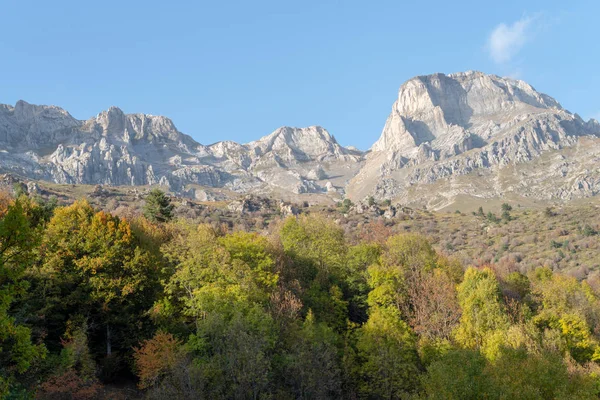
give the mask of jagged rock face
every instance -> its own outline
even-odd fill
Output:
[[[426,143],[443,158],[481,146],[513,122],[530,114],[538,114],[546,112],[562,112],[562,108],[556,101],[548,96],[536,92],[534,88],[522,81],[513,80],[471,71],[470,72],[446,75],[440,74],[416,77],[403,84],[380,138],[372,147],[373,151],[395,151],[407,157],[413,156],[422,143]]]
[[[362,158],[362,152],[344,148],[322,127],[296,128],[281,128],[260,140],[245,145],[227,141],[204,146],[179,131],[169,118],[142,114],[125,114],[115,106],[86,121],[79,121],[60,108],[52,106],[36,106],[20,101],[13,107],[0,104],[0,171],[16,173],[30,178],[49,180],[58,183],[120,185],[161,185],[173,191],[192,196],[202,191],[189,185],[230,189],[239,192],[267,192],[275,190],[292,194],[305,193],[326,193],[326,188],[317,182],[327,176],[326,170],[336,171],[347,161],[359,162]],[[357,168],[347,170],[344,178],[348,180]]]
[[[431,184],[440,180],[468,174],[480,169],[500,171],[507,166],[529,162],[550,151],[557,151],[574,146],[584,137],[596,138],[600,133],[599,124],[593,120],[586,122],[576,115],[564,110],[556,100],[537,91],[525,82],[474,72],[447,75],[438,74],[413,78],[402,85],[380,138],[373,146],[364,166],[346,190],[353,197],[359,199],[371,193],[379,198],[395,198],[404,201],[427,201],[425,192],[411,198],[412,187],[421,184]],[[547,196],[542,190],[538,196]],[[502,196],[497,190],[494,196]]]
[[[249,143],[247,147],[251,150],[251,154],[258,159],[267,154],[272,154],[285,162],[321,161],[355,160],[360,153],[343,147],[338,144],[334,137],[321,127],[315,126],[306,128],[281,127],[271,134],[257,141]]]
[[[370,195],[406,203],[425,203],[434,208],[440,208],[462,195],[481,197],[500,197],[512,192],[540,199],[572,199],[600,194],[600,124],[596,120],[585,121],[561,107],[557,101],[521,81],[474,72],[438,74],[413,78],[403,84],[380,138],[366,155],[357,149],[341,146],[327,130],[318,126],[303,128],[283,127],[260,139],[246,144],[224,141],[204,146],[180,132],[169,118],[142,114],[126,114],[114,106],[86,121],[77,120],[64,110],[53,106],[36,106],[20,101],[14,106],[0,105],[0,171],[60,183],[118,185],[160,185],[179,194],[202,199],[220,198],[227,191],[296,198],[300,194],[309,193],[338,198],[342,194],[359,201]]]
[[[80,126],[81,122],[72,117],[69,113],[59,107],[49,106],[42,106],[32,105],[24,101],[18,101],[14,107],[7,105],[0,105],[0,143],[23,149],[33,150],[47,145],[60,140],[67,136],[71,133],[73,128]]]

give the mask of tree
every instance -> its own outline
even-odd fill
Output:
[[[414,288],[422,278],[424,274],[431,272],[436,266],[437,256],[427,239],[422,236],[413,234],[401,234],[390,237],[387,241],[379,263],[369,267],[369,284],[372,289],[368,297],[370,307],[378,306],[395,307],[403,316],[408,318],[412,311],[412,307],[409,297],[409,289]]]
[[[422,378],[422,383],[424,394],[421,398],[432,400],[475,400],[483,398],[491,398],[486,396],[490,393],[492,384],[489,378],[485,375],[486,359],[477,350],[461,349],[455,349],[442,356],[439,360],[435,361],[427,368],[427,372]]]
[[[532,354],[521,348],[516,349],[504,348],[497,359],[486,367],[485,374],[492,383],[493,388],[487,398],[514,399],[595,399],[599,393],[595,376],[588,376],[576,367],[568,367],[560,354],[545,351],[537,354]]]
[[[387,240],[385,250],[382,255],[382,264],[399,267],[407,275],[416,271],[428,271],[434,268],[436,263],[437,255],[428,240],[423,236],[416,234],[399,234],[391,237]]]
[[[540,328],[545,330],[550,329],[555,331],[559,336],[561,340],[558,345],[563,351],[568,351],[573,358],[579,362],[595,361],[600,360],[600,344],[594,334],[600,327],[600,300],[584,285],[579,282],[574,278],[558,274],[553,274],[548,268],[539,268],[532,276],[532,295],[539,308],[538,314],[533,317],[533,322]]]
[[[166,222],[172,219],[174,206],[171,202],[171,200],[164,192],[157,188],[152,190],[151,190],[145,199],[144,216],[151,221],[156,222]]]
[[[201,377],[201,381],[205,382],[204,393],[207,398],[238,398],[257,399],[269,396],[273,386],[271,381],[274,350],[277,339],[277,331],[271,317],[259,307],[246,303],[238,305],[232,315],[214,312],[198,324],[197,332],[190,336],[187,346],[191,349],[195,364]]]
[[[553,399],[597,399],[598,389],[595,376],[586,374],[581,368],[569,367],[559,354],[546,352],[532,354],[523,349],[502,348],[496,360],[490,362],[476,350],[459,349],[450,351],[428,367],[426,375],[422,379],[424,394],[421,398],[434,400],[491,399],[532,399],[536,400]]]
[[[447,274],[443,271],[439,269],[435,269],[434,271],[422,274],[414,283],[408,287],[408,299],[410,306],[407,312],[410,324],[417,334],[421,337],[431,340],[442,339],[447,340],[451,338],[452,333],[460,318],[461,312],[456,296],[455,285]]]
[[[25,373],[35,361],[44,357],[46,353],[45,346],[33,344],[31,337],[31,329],[18,321],[11,307],[16,300],[23,297],[29,287],[29,283],[24,279],[25,268],[32,264],[32,251],[37,241],[37,233],[31,226],[26,211],[32,207],[28,199],[23,196],[8,204],[7,210],[1,210],[0,221],[0,397],[8,396],[9,388],[15,376]]]
[[[297,281],[304,290],[302,301],[305,306],[305,313],[311,308],[318,322],[326,321],[333,327],[342,329],[346,326],[347,312],[347,290],[344,285],[350,271],[346,262],[348,250],[343,230],[331,221],[323,217],[313,216],[302,216],[298,218],[287,218],[280,231],[280,239],[285,253],[292,261],[291,265],[283,273],[287,281]]]
[[[159,331],[153,337],[142,342],[140,347],[134,348],[134,356],[136,373],[140,379],[138,386],[142,389],[152,387],[161,383],[162,379],[168,378],[175,368],[182,360],[185,354],[182,343],[171,334]]]
[[[308,263],[317,269],[314,272],[322,274],[324,279],[329,273],[334,274],[341,275],[345,260],[347,249],[343,230],[334,223],[323,217],[313,216],[302,216],[298,218],[291,217],[287,219],[281,229],[280,234],[280,238],[284,249],[288,254],[299,262]]]
[[[463,282],[458,287],[458,298],[462,313],[459,325],[455,333],[455,338],[458,343],[466,348],[479,349],[487,356],[492,358],[496,356],[500,346],[504,343],[503,336],[508,328],[510,323],[503,303],[499,284],[492,270],[488,268],[480,270],[471,267],[466,270]]]
[[[208,225],[192,226],[181,222],[172,240],[163,246],[162,251],[174,272],[165,287],[166,299],[157,307],[172,315],[170,304],[177,304],[178,312],[183,321],[191,321],[198,326],[202,320],[212,313],[222,313],[229,318],[240,305],[252,303],[263,305],[267,304],[278,282],[278,276],[275,271],[275,263],[267,240],[259,235],[241,232],[220,237],[218,232]]]
[[[497,223],[499,220],[497,216],[490,211],[489,211],[487,215],[487,220],[491,222]]]
[[[368,294],[370,290],[368,282],[368,267],[377,263],[381,252],[381,248],[378,244],[368,243],[362,243],[351,247],[348,250],[347,264],[348,272],[345,279],[345,282],[348,294],[349,319],[354,322],[364,323],[367,319],[368,301]]]
[[[76,398],[87,399],[97,398],[101,387],[96,377],[96,365],[90,353],[88,343],[88,325],[80,315],[67,322],[67,330],[62,340],[63,347],[58,358],[58,362],[53,366],[51,374],[40,386],[37,398],[50,399]]]
[[[350,199],[346,198],[346,200],[345,198],[341,204],[340,209],[340,211],[343,213],[347,213],[353,205],[353,203]]]
[[[328,399],[341,398],[342,374],[337,346],[339,339],[335,332],[325,324],[316,322],[310,310],[301,328],[293,339],[290,351],[286,358],[286,365],[284,371],[286,384],[290,386],[294,398],[301,399]]]
[[[359,329],[357,343],[360,381],[359,390],[366,398],[396,399],[407,393],[415,391],[418,384],[419,361],[416,349],[416,337],[408,325],[400,318],[400,314],[395,309],[387,307],[377,307],[372,309],[368,321]]]
[[[96,213],[86,201],[79,201],[70,206],[57,209],[54,216],[50,221],[43,236],[41,258],[42,267],[35,274],[40,301],[39,313],[45,315],[48,338],[56,343],[65,329],[67,321],[75,314],[87,315],[92,332],[90,343],[94,355],[112,356],[114,351],[129,351],[148,327],[149,321],[145,314],[152,304],[160,288],[161,262],[155,254],[140,247],[127,221],[101,211]],[[105,370],[116,370],[112,367]]]

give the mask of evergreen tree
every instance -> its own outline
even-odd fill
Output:
[[[153,189],[146,197],[145,201],[146,203],[144,207],[144,216],[148,219],[154,222],[167,222],[173,218],[173,210],[174,206],[171,202],[170,198],[162,191],[159,189]]]

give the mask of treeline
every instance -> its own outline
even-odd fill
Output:
[[[145,397],[156,399],[549,399],[595,399],[600,392],[600,296],[588,285],[542,267],[528,274],[495,271],[492,266],[467,267],[436,253],[424,237],[410,234],[393,235],[384,240],[353,242],[334,221],[315,215],[288,218],[262,233],[239,232],[183,220],[171,221],[168,200],[151,201],[145,217],[122,219],[94,209],[84,200],[58,209],[22,196],[16,199],[0,197],[0,393],[4,398],[80,399],[106,398],[106,385],[117,380],[135,381]]]

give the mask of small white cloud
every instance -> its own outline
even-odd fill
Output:
[[[526,42],[530,39],[531,27],[534,18],[530,17],[524,17],[510,25],[502,23],[495,27],[488,39],[487,48],[493,61],[497,63],[504,63],[509,61],[519,52]]]

